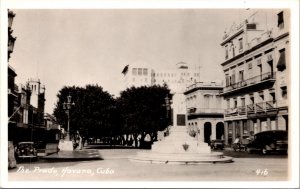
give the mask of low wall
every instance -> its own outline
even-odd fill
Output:
[[[46,155],[54,153],[57,153],[58,151],[58,143],[47,143],[46,146],[45,153]]]

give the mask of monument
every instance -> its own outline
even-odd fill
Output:
[[[222,152],[212,152],[208,144],[198,140],[188,134],[186,123],[187,119],[186,112],[185,95],[180,91],[184,91],[182,89],[176,93],[175,93],[172,100],[173,116],[173,125],[170,130],[170,134],[161,141],[154,142],[150,151],[146,151],[138,152],[135,156],[131,156],[129,159],[132,161],[150,163],[180,164],[191,164],[214,163],[220,162],[224,163],[233,162],[231,157],[224,156]]]

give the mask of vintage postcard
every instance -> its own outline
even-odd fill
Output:
[[[42,1],[29,1],[26,5],[16,1],[3,2],[1,10],[1,75],[1,187],[53,187],[81,187],[85,188],[100,187],[142,187],[253,188],[295,188],[299,187],[299,33],[299,1],[284,1],[212,1],[177,1],[153,2],[105,1],[101,2],[67,1],[58,2]]]

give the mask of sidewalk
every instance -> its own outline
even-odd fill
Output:
[[[103,160],[103,159],[99,153],[98,150],[88,149],[84,149],[82,150],[64,151],[59,151],[58,153],[54,153],[50,155],[42,157],[40,158],[42,159],[60,161],[73,161],[92,160]]]

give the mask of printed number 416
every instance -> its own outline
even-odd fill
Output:
[[[266,169],[257,169],[256,172],[257,176],[261,175],[264,176],[268,175],[268,170]]]

